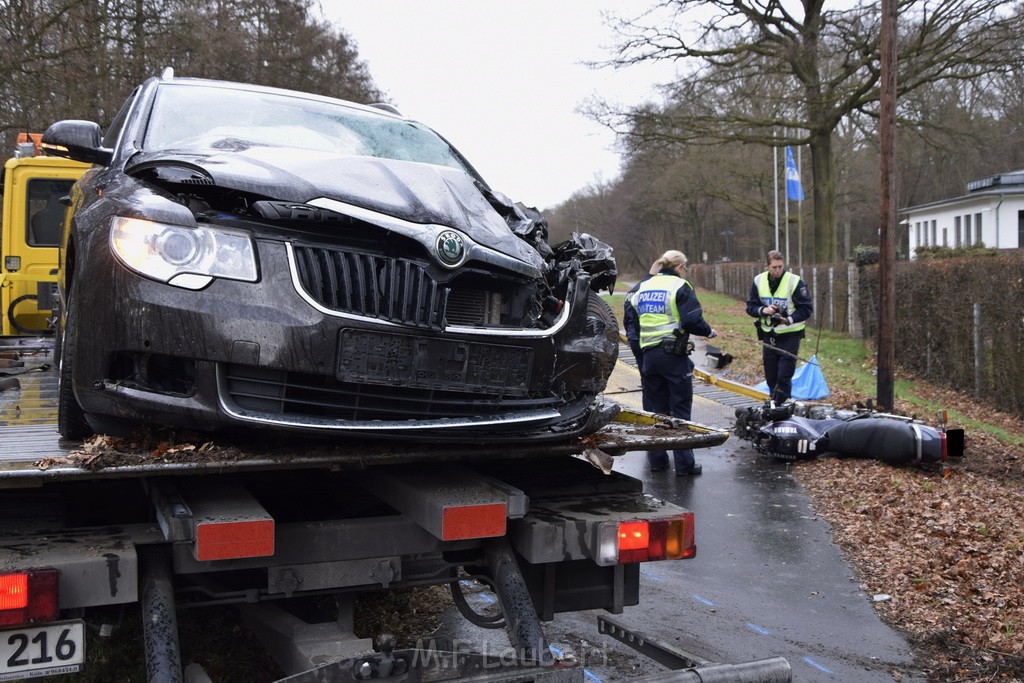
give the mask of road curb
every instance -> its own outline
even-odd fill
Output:
[[[693,375],[702,382],[694,384],[694,393],[708,399],[734,407],[741,407],[749,405],[758,405],[762,403],[768,398],[766,394],[752,387],[720,377],[715,374],[698,368],[708,365],[708,358],[706,354],[706,344],[702,343],[696,344],[693,352],[690,357],[695,366]],[[637,363],[629,346],[624,333],[620,331],[620,347],[619,360],[636,368]]]

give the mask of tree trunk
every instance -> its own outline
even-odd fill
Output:
[[[829,130],[817,129],[810,132],[809,146],[812,159],[813,207],[814,219],[814,263],[819,264],[834,263],[837,259],[836,226],[836,185],[831,146],[831,134]]]

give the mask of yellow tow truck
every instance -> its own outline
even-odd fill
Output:
[[[19,134],[15,155],[4,163],[2,183],[3,205],[0,229],[0,336],[30,335],[40,336],[52,333],[53,308],[56,304],[56,276],[61,227],[65,212],[63,198],[67,196],[73,183],[84,173],[89,165],[63,158],[40,156],[38,134]]]

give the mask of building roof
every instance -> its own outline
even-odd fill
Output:
[[[1024,195],[1024,169],[997,174],[967,182],[967,194],[900,209],[900,213],[904,213],[954,204],[990,196],[995,196],[1007,194],[1017,194]]]
[[[1024,186],[1024,169],[1013,171],[994,175],[979,179],[967,182],[967,190],[969,193],[983,190],[989,188],[1015,186]]]

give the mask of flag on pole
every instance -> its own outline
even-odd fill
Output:
[[[801,186],[800,175],[795,163],[791,147],[787,146],[785,150],[786,178],[786,193],[788,201],[803,201],[805,197]]]

